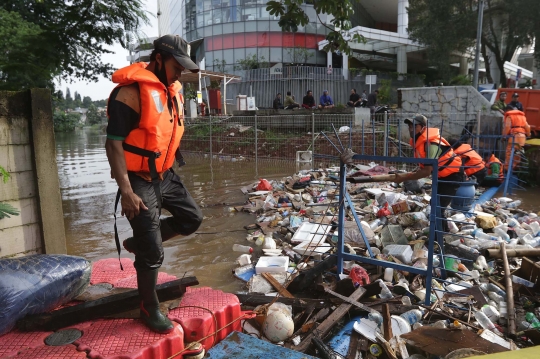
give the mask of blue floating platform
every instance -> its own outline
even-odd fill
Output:
[[[278,358],[297,359],[317,359],[316,357],[310,356],[303,353],[284,348],[262,340],[252,336],[238,332],[232,332],[222,341],[208,351],[204,359],[222,359],[226,358],[245,359],[274,359]]]

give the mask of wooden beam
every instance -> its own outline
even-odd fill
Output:
[[[67,326],[94,319],[137,308],[140,304],[138,290],[134,289],[123,293],[112,295],[77,305],[60,309],[52,312],[27,316],[17,322],[18,329],[24,331],[54,331]],[[163,302],[181,297],[185,292],[185,288],[191,286],[200,284],[196,277],[187,277],[162,284],[156,286],[156,291],[160,302]]]
[[[387,303],[383,303],[385,304],[382,304],[383,327],[384,331],[384,338],[387,342],[391,340],[393,336],[391,322],[391,318],[390,313],[389,306]]]
[[[279,297],[276,301],[284,304],[293,306],[295,308],[305,309],[312,305],[316,309],[321,309],[329,306],[329,302],[323,300],[315,299],[289,298]],[[258,294],[235,294],[239,299],[241,304],[248,306],[256,306],[270,303],[277,298]]]
[[[347,303],[343,303],[333,312],[317,327],[316,332],[319,337],[324,338],[326,335],[343,316],[345,316],[352,306],[352,304]],[[310,347],[314,334],[313,332],[306,336],[303,341],[297,346],[293,348],[298,351],[304,352]],[[357,301],[359,299],[364,295],[366,291],[363,287],[359,287],[349,297],[349,299]]]
[[[269,273],[264,272],[260,274],[278,291],[278,293],[284,297],[289,298],[294,298],[294,296],[284,287]]]

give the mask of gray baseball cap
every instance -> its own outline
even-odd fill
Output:
[[[162,50],[171,53],[180,65],[189,70],[193,73],[197,73],[199,71],[199,67],[191,60],[190,55],[191,47],[184,39],[177,35],[164,35],[154,41],[154,48]]]
[[[424,127],[427,126],[427,118],[424,116],[420,114],[416,114],[413,118],[408,118],[403,121],[407,124],[409,124],[413,125],[418,124],[424,126]]]

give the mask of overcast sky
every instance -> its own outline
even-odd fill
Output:
[[[115,84],[112,83],[110,79],[106,79],[102,77],[98,82],[93,82],[77,81],[73,83],[68,83],[64,81],[57,86],[62,90],[65,96],[66,91],[66,87],[69,87],[72,97],[76,91],[81,94],[82,97],[89,96],[94,100],[107,99]],[[129,65],[127,58],[129,54],[127,50],[123,48],[119,43],[110,48],[115,54],[108,54],[103,56],[103,62],[110,63],[116,68],[120,68]],[[158,29],[156,13],[157,11],[157,0],[146,0],[146,10],[151,13],[148,15],[150,21],[149,25],[142,28],[142,32],[148,37],[158,36]]]

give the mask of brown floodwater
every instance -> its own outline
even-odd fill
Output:
[[[211,159],[207,156],[195,154],[184,154],[187,164],[178,172],[192,195],[202,207],[204,220],[197,233],[187,237],[177,237],[164,243],[165,259],[161,270],[177,276],[195,275],[202,285],[229,291],[241,290],[244,284],[230,274],[240,253],[232,252],[232,245],[236,243],[247,244],[245,226],[256,222],[255,216],[247,213],[230,213],[228,204],[241,204],[246,200],[240,189],[244,186],[256,182],[258,178],[277,179],[293,174],[297,169],[293,161],[257,161],[233,161],[226,157]],[[114,201],[117,188],[116,182],[110,178],[110,171],[104,148],[105,135],[98,131],[82,130],[73,133],[56,133],[57,160],[62,197],[68,254],[82,256],[90,260],[118,257],[114,241],[113,218]],[[119,217],[118,221],[120,240],[131,236],[130,224],[125,218]],[[121,256],[133,259],[133,255],[123,250]]]

